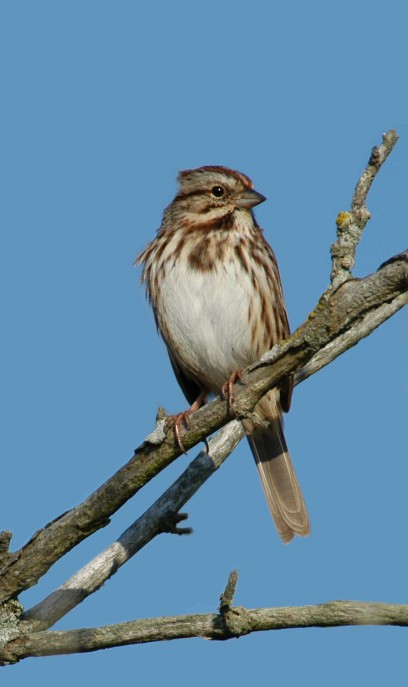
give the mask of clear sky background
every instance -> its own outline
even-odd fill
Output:
[[[374,272],[383,261],[407,247],[408,169],[407,10],[404,1],[372,2],[166,1],[39,1],[0,3],[1,145],[1,477],[0,528],[14,531],[13,548],[21,546],[35,530],[82,500],[127,461],[152,427],[159,404],[174,412],[186,408],[131,262],[160,225],[162,209],[173,199],[177,170],[207,164],[224,164],[248,174],[267,199],[256,215],[279,259],[292,329],[302,323],[327,285],[337,212],[348,209],[356,182],[382,132],[395,126],[401,139],[376,180],[367,201],[373,215],[358,250],[356,276]],[[144,617],[214,611],[230,571],[236,567],[240,575],[235,602],[250,607],[308,604],[337,599],[407,602],[407,317],[405,311],[297,389],[285,431],[312,520],[312,537],[283,546],[273,526],[248,447],[244,443],[188,505],[192,537],[160,536],[133,559],[99,591],[58,624],[59,629],[99,625]],[[72,685],[95,679],[101,687],[123,680],[142,685],[275,684],[284,685],[397,684],[406,676],[407,630],[387,627],[270,632],[222,643],[193,640],[121,648],[93,654],[28,660],[1,672],[1,685]],[[78,547],[20,600],[31,607],[116,538],[173,481],[196,451],[164,472],[113,517],[111,525]]]

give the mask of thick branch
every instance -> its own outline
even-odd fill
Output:
[[[379,271],[362,280],[349,280],[333,293],[323,295],[318,305],[306,322],[284,343],[275,347],[243,375],[244,385],[237,385],[235,407],[239,418],[246,417],[268,389],[279,385],[289,374],[298,372],[324,348],[328,354],[328,347],[340,337],[343,351],[350,347],[408,301],[408,252],[399,255],[381,267]],[[107,524],[109,515],[113,513],[144,484],[180,454],[171,433],[158,445],[145,441],[131,460],[83,503],[38,532],[1,570],[0,602],[31,586],[65,553],[99,527]],[[194,414],[191,419],[191,429],[183,435],[184,446],[189,449],[229,421],[227,402],[218,400]]]
[[[215,640],[225,640],[261,631],[313,627],[334,627],[364,625],[377,625],[408,626],[408,605],[351,601],[334,601],[318,605],[295,607],[248,609],[240,607],[231,607],[227,624],[223,614],[211,614],[190,615],[139,620],[92,629],[81,629],[66,631],[49,631],[23,635],[9,642],[3,653],[4,658],[11,662],[31,656],[45,656],[93,651],[125,645],[196,637]]]
[[[175,482],[122,536],[44,600],[26,613],[25,618],[37,621],[36,627],[46,628],[51,626],[87,596],[95,591],[132,556],[162,531],[161,523],[167,512],[177,512],[220,466],[244,435],[241,423],[234,421],[227,426],[213,439],[209,442],[209,455],[203,450]],[[370,311],[343,333],[322,349],[300,370],[295,379],[297,384],[323,367],[367,335],[405,303],[408,299],[408,292]],[[275,350],[263,357],[264,362],[275,356]],[[350,282],[350,284],[362,284],[362,282]],[[242,390],[249,391],[249,387]]]

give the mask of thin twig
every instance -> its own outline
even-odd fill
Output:
[[[238,578],[238,572],[235,570],[230,573],[224,592],[220,596],[220,604],[219,608],[221,613],[228,609],[232,606],[234,594],[235,594]]]
[[[351,210],[347,212],[340,212],[336,220],[337,228],[337,239],[331,248],[332,263],[331,282],[331,288],[335,289],[342,283],[351,278],[351,271],[354,265],[356,249],[366,224],[370,218],[370,214],[365,204],[367,196],[376,175],[392,150],[398,139],[396,131],[392,129],[383,135],[383,142],[379,147],[375,146],[372,151],[369,161],[356,186],[351,205]]]

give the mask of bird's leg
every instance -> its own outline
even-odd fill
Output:
[[[231,374],[229,378],[223,385],[221,390],[223,397],[227,400],[228,404],[228,409],[230,413],[234,413],[234,400],[235,402],[234,386],[237,381],[241,381],[242,370],[234,370]]]
[[[181,431],[183,424],[188,429],[190,428],[189,417],[201,407],[208,393],[208,390],[203,390],[192,404],[189,409],[174,416],[168,416],[165,423],[172,426],[176,442],[178,446],[183,453],[187,454],[181,438]],[[208,445],[206,441],[207,449],[208,451]]]

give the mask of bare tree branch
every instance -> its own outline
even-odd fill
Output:
[[[356,187],[350,212],[341,212],[337,219],[337,241],[332,247],[333,266],[330,285],[305,323],[286,341],[276,346],[242,374],[243,383],[236,386],[234,407],[237,418],[211,440],[209,454],[203,450],[174,484],[115,542],[49,596],[19,619],[21,608],[15,598],[20,592],[35,584],[59,558],[96,530],[108,524],[110,516],[141,488],[181,453],[171,432],[166,434],[164,418],[159,420],[155,430],[136,451],[132,459],[81,504],[58,518],[36,533],[28,543],[17,552],[8,552],[11,533],[0,533],[0,619],[0,660],[7,661],[29,656],[92,650],[123,644],[192,636],[223,639],[265,629],[280,629],[284,627],[329,626],[347,624],[407,624],[408,607],[385,604],[368,604],[356,602],[339,602],[295,609],[238,609],[231,605],[235,584],[233,579],[223,596],[219,615],[187,616],[139,621],[90,630],[75,630],[65,633],[44,631],[90,594],[97,590],[116,570],[160,532],[169,531],[169,516],[173,517],[172,532],[188,531],[174,526],[183,516],[177,514],[182,506],[218,468],[244,435],[240,420],[250,415],[255,405],[268,389],[280,385],[289,374],[295,374],[296,384],[301,382],[366,336],[408,302],[408,251],[388,260],[376,273],[360,280],[354,279],[351,274],[356,248],[370,215],[365,205],[367,194],[378,171],[397,141],[397,134],[392,130],[383,136],[383,145],[373,149],[369,162]],[[182,435],[185,448],[191,448],[231,420],[226,401],[216,400],[192,416],[189,430]]]
[[[385,318],[407,303],[408,283],[408,252],[395,257],[377,272],[361,280],[350,279],[329,295],[324,294],[306,322],[284,343],[276,346],[241,377],[245,383],[237,386],[234,405],[238,419],[245,418],[268,389],[278,385],[290,374],[298,372],[320,351],[342,337],[342,351],[356,343],[360,335],[365,336]],[[170,432],[158,445],[145,441],[129,462],[84,502],[35,534],[33,538],[7,562],[0,572],[0,602],[17,594],[36,583],[54,562],[99,527],[107,525],[109,516],[156,474],[180,454],[179,448],[174,444],[173,436]],[[190,422],[191,428],[183,434],[183,444],[188,450],[230,420],[226,401],[218,399],[193,415]],[[347,330],[354,332],[348,340]]]
[[[226,617],[225,613],[176,616],[138,620],[91,629],[82,629],[63,631],[44,631],[28,634],[22,634],[17,638],[10,641],[3,652],[3,660],[10,662],[33,656],[45,656],[86,652],[126,645],[197,637],[214,640],[224,640],[240,637],[254,632],[313,627],[320,628],[364,625],[375,625],[408,626],[408,605],[352,601],[333,601],[324,604],[293,607],[250,609],[230,606]]]
[[[221,430],[209,443],[209,453],[203,449],[182,474],[162,496],[112,544],[39,604],[25,613],[24,619],[37,621],[34,627],[44,629],[51,626],[89,595],[94,592],[128,560],[157,535],[163,532],[163,522],[170,513],[177,513],[202,485],[220,466],[244,436],[244,431],[240,423],[233,421]]]
[[[152,539],[163,531],[162,522],[167,513],[176,513],[221,465],[243,437],[244,433],[241,423],[233,420],[218,435],[209,441],[209,454],[205,450],[201,451],[183,473],[165,493],[130,527],[112,544],[44,600],[25,613],[25,618],[38,621],[38,627],[44,629],[51,626],[89,595],[94,592],[128,560]],[[407,292],[370,311],[351,325],[349,329],[340,335],[325,347],[317,352],[299,372],[295,380],[298,383],[320,369],[370,333],[394,312],[408,302],[408,255],[397,259],[381,269],[391,269],[391,263],[399,273],[400,262],[406,267]],[[275,348],[254,366],[268,364],[268,358],[274,358]],[[347,282],[361,288],[366,280]],[[350,299],[350,293],[346,292],[344,308],[347,309]],[[379,273],[375,273],[381,283],[390,283]],[[371,284],[367,291],[372,292],[373,288]],[[250,385],[243,389],[248,392]]]
[[[356,186],[351,205],[351,212],[340,212],[337,218],[337,241],[331,246],[332,265],[331,280],[332,288],[336,288],[343,282],[349,279],[355,260],[355,253],[363,231],[371,216],[365,204],[366,198],[377,173],[399,139],[395,130],[391,130],[383,136],[383,143],[378,147],[373,147],[369,161]]]

